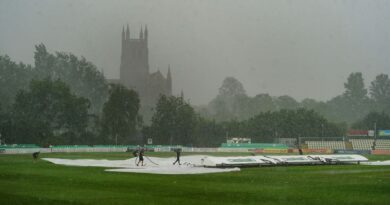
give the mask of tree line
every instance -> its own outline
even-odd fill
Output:
[[[330,122],[314,111],[305,109],[289,110],[284,109],[277,111],[261,113],[249,119],[241,121],[233,120],[218,122],[215,120],[202,117],[181,97],[169,96],[171,97],[162,96],[156,108],[156,112],[153,117],[151,126],[144,128],[145,136],[150,137],[159,143],[176,145],[177,144],[192,146],[217,146],[226,141],[226,138],[233,137],[249,137],[255,142],[273,142],[277,138],[317,137],[328,136],[343,136],[345,132],[345,124],[335,124]]]
[[[9,143],[33,143],[45,146],[59,144],[145,144],[148,138],[152,138],[154,144],[163,144],[195,146],[217,146],[226,141],[226,137],[251,137],[254,142],[272,142],[277,138],[288,137],[292,138],[303,137],[336,137],[343,136],[349,127],[365,129],[372,127],[373,121],[377,122],[378,128],[389,129],[389,80],[387,75],[381,73],[371,84],[369,98],[361,73],[352,73],[345,84],[346,92],[327,102],[319,102],[308,99],[299,102],[288,96],[273,97],[267,94],[261,94],[254,97],[247,96],[242,84],[234,78],[226,78],[220,87],[218,96],[206,107],[194,107],[181,96],[160,96],[154,109],[151,122],[144,122],[140,112],[141,104],[138,93],[119,84],[109,84],[102,73],[97,70],[96,66],[82,57],[80,58],[70,53],[57,52],[53,54],[48,52],[42,43],[36,47],[34,66],[14,62],[7,56],[0,56],[0,132],[2,139]]]
[[[214,119],[217,121],[236,120],[246,120],[260,113],[277,111],[283,109],[295,110],[301,108],[312,109],[324,116],[328,120],[339,123],[347,123],[349,127],[355,122],[361,119],[371,112],[376,112],[390,114],[390,80],[387,74],[378,74],[367,89],[365,86],[362,73],[356,73],[351,73],[344,85],[345,91],[341,94],[327,101],[323,102],[308,98],[299,102],[293,98],[287,95],[274,97],[266,93],[257,95],[253,97],[247,95],[243,86],[236,78],[229,77],[224,80],[219,90],[219,94],[206,106],[201,106],[195,107],[202,116]]]

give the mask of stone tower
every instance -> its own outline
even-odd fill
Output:
[[[121,54],[120,75],[120,83],[125,86],[138,92],[141,100],[141,105],[154,105],[157,101],[160,94],[168,95],[172,95],[172,79],[169,65],[166,79],[159,71],[153,73],[149,73],[148,44],[148,31],[147,27],[140,29],[139,38],[131,38],[129,26],[127,24],[126,32],[124,26],[122,29]]]

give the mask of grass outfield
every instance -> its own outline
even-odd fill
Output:
[[[210,204],[297,204],[301,205],[326,204],[354,204],[390,204],[390,166],[338,165],[244,168],[240,172],[194,175],[163,175],[105,172],[103,168],[81,167],[71,167],[56,165],[40,160],[34,163],[30,155],[0,155],[0,204],[4,205],[19,204],[94,204],[180,204],[184,205],[191,204],[203,205]],[[124,159],[128,157],[129,153],[53,153],[51,154],[41,154],[41,157],[111,159]],[[367,156],[372,160],[390,160],[390,156]],[[147,156],[174,156],[174,153],[151,153]],[[232,155],[221,153],[217,155]]]

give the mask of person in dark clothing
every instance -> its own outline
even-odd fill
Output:
[[[138,150],[134,150],[133,149],[132,154],[135,159],[134,163],[137,165],[137,159],[139,150],[138,152]]]
[[[303,155],[303,152],[301,148],[298,149],[300,155]]]
[[[38,151],[39,152],[34,152],[32,155],[33,159],[36,161],[38,159],[40,152]]]
[[[134,150],[132,153],[134,157],[138,157],[138,150]]]
[[[174,165],[175,165],[177,161],[180,166],[181,164],[180,163],[180,159],[181,149],[177,149],[175,150],[177,159],[176,160],[173,164]]]
[[[144,163],[144,156],[143,158],[144,154],[144,150],[142,149],[141,149],[138,156],[139,158],[139,160],[137,164],[138,167],[140,162],[141,162],[141,166],[144,166],[143,161]]]

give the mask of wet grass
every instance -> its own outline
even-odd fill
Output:
[[[257,204],[355,204],[388,204],[390,200],[390,166],[342,165],[249,168],[243,169],[239,172],[197,175],[160,175],[129,173],[117,173],[105,172],[104,168],[82,167],[71,167],[56,165],[40,160],[33,162],[31,155],[0,155],[0,204],[114,204]],[[127,159],[131,153],[52,153],[50,154],[41,154],[41,157],[108,159]],[[367,156],[373,160],[390,160],[390,156]],[[174,156],[174,153],[148,153],[148,156]],[[219,156],[245,155],[242,153],[220,153]]]

